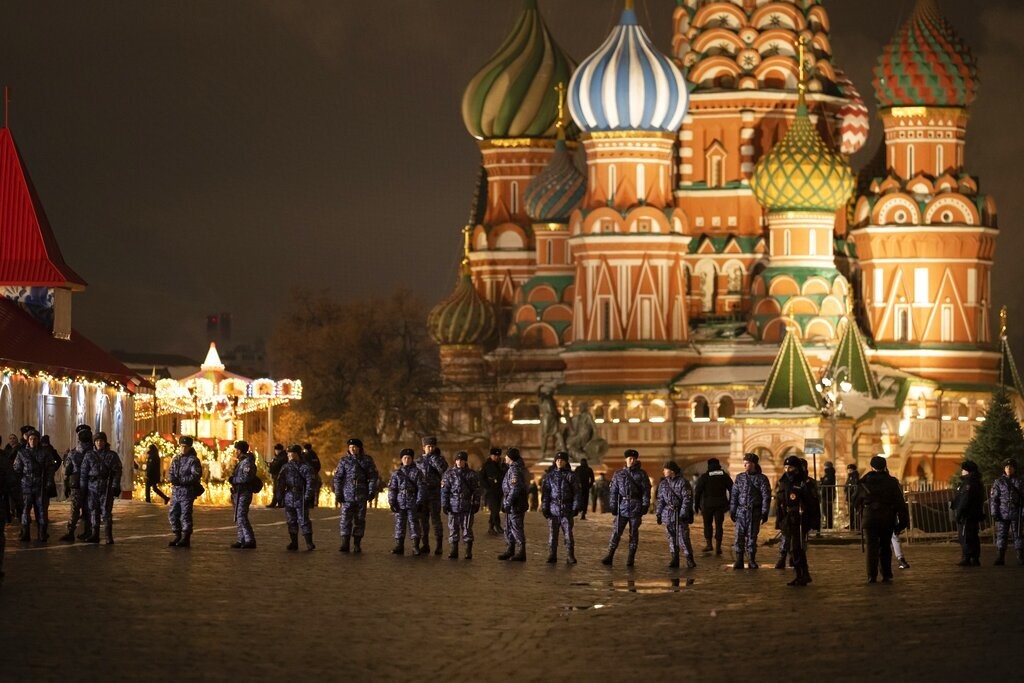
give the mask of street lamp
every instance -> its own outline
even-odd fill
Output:
[[[842,396],[851,391],[852,385],[849,379],[849,369],[845,366],[840,366],[821,378],[820,382],[814,386],[823,399],[822,415],[830,419],[831,423],[831,453],[833,460],[837,460],[837,417],[843,413]],[[815,478],[817,478],[817,465],[815,454],[814,461]]]

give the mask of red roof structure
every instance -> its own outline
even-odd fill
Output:
[[[38,287],[62,287],[81,292],[86,286],[86,282],[65,263],[40,201],[15,144],[9,128],[3,127],[0,131],[0,238],[0,286],[11,285]]]
[[[56,377],[84,377],[91,380],[120,383],[133,392],[142,382],[138,375],[80,334],[73,332],[69,340],[56,339],[47,329],[15,302],[0,297],[0,364],[16,368],[39,372],[44,371]]]

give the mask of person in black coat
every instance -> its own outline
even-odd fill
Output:
[[[873,456],[870,462],[871,470],[860,480],[854,500],[862,522],[862,530],[866,538],[867,548],[867,571],[869,583],[875,583],[880,569],[883,583],[889,582],[893,579],[891,543],[894,533],[898,534],[909,526],[909,513],[900,482],[888,473],[885,457]]]
[[[961,466],[961,480],[951,504],[958,526],[958,536],[962,550],[962,557],[957,566],[980,566],[980,548],[979,527],[984,518],[983,506],[985,494],[978,466],[973,461],[965,460]]]
[[[489,521],[488,534],[495,535],[503,534],[504,530],[501,525],[500,519],[502,492],[501,486],[507,467],[501,461],[502,449],[497,447],[491,447],[487,460],[481,466],[480,477],[484,490],[486,504],[489,510]]]
[[[836,472],[834,466],[831,462],[824,463],[824,473],[820,481],[820,495],[822,503],[822,520],[824,529],[833,529],[836,495],[836,487],[837,481]]]
[[[723,536],[723,523],[725,514],[729,511],[729,497],[733,483],[731,478],[722,468],[717,458],[710,458],[707,462],[707,471],[698,478],[694,491],[694,506],[696,512],[702,514],[704,522],[704,535],[706,544],[702,552],[712,552],[712,535],[716,543],[715,550],[717,555],[721,555],[721,548]]]
[[[588,502],[590,499],[590,492],[595,482],[595,476],[593,470],[589,466],[586,458],[582,458],[578,466],[575,471],[576,476],[580,484],[581,490],[581,496],[583,502],[580,519],[585,521],[588,507]]]
[[[301,460],[310,466],[314,475],[314,489],[311,493],[312,497],[312,508],[318,507],[319,497],[323,482],[320,474],[322,465],[317,454],[310,443],[304,443]]]
[[[265,507],[270,508],[280,508],[284,506],[284,488],[280,481],[281,472],[284,466],[288,461],[288,457],[283,444],[277,443],[274,447],[274,456],[268,468],[269,472],[272,476],[273,486],[272,501]]]
[[[158,487],[161,480],[161,463],[159,451],[156,445],[150,445],[147,452],[145,502],[151,502],[151,489],[162,498],[165,505],[169,504],[169,497],[162,492]]]

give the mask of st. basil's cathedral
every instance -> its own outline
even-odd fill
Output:
[[[832,58],[829,16],[821,0],[676,0],[671,55],[655,48],[627,0],[617,25],[594,52],[578,62],[560,48],[534,0],[524,0],[521,16],[502,45],[469,82],[462,101],[463,123],[480,148],[481,170],[464,234],[461,273],[454,292],[432,310],[428,322],[441,353],[443,436],[450,445],[485,453],[490,442],[518,446],[535,470],[560,447],[614,469],[624,448],[638,448],[650,473],[675,458],[689,474],[703,471],[706,459],[715,456],[737,473],[744,452],[758,453],[764,473],[774,480],[786,455],[824,451],[814,459],[863,468],[874,454],[888,457],[890,471],[909,485],[948,481],[999,383],[1010,388],[1020,408],[1020,382],[999,316],[992,316],[991,272],[998,233],[996,207],[966,167],[965,134],[978,80],[975,59],[933,0],[921,0],[878,58],[872,84],[885,137],[873,160],[857,174],[848,159],[865,145],[871,123],[862,95]]]

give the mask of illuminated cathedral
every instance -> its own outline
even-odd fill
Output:
[[[428,325],[441,350],[443,432],[448,443],[483,453],[490,442],[518,446],[536,469],[584,416],[595,425],[604,449],[584,452],[617,468],[622,448],[637,448],[651,473],[673,458],[692,474],[715,456],[738,472],[744,452],[759,453],[765,474],[777,478],[784,458],[818,439],[839,471],[881,453],[906,484],[948,481],[999,383],[1020,395],[1020,381],[1006,342],[1005,319],[994,337],[990,282],[998,230],[996,207],[966,166],[965,133],[977,85],[976,60],[933,0],[920,0],[876,62],[873,85],[885,138],[873,161],[857,174],[848,159],[866,144],[870,121],[863,97],[832,58],[829,14],[820,0],[676,0],[671,55],[655,48],[628,0],[612,33],[579,63],[561,49],[535,0],[527,0],[507,39],[469,82],[461,104],[465,127],[478,142],[482,167],[464,239],[461,273],[454,292],[431,311]],[[554,402],[555,422],[545,418],[545,401]]]

